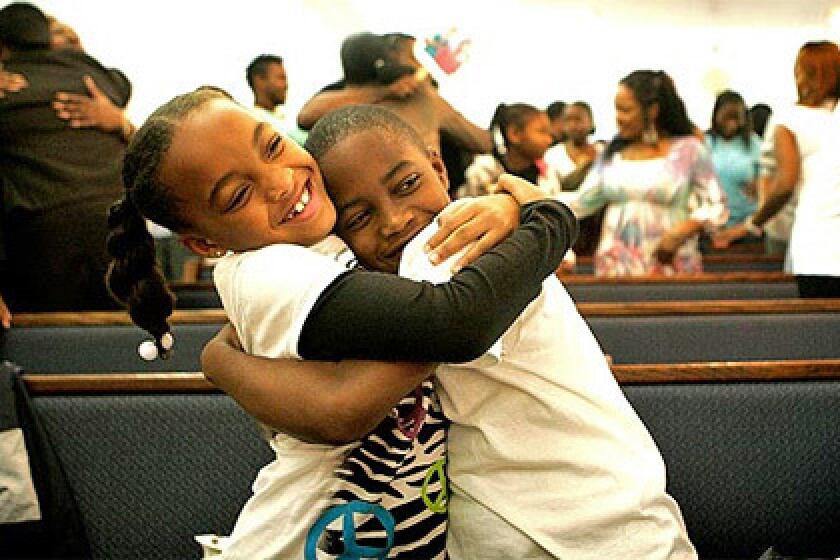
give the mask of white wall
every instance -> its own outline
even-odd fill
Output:
[[[477,124],[486,125],[497,103],[522,101],[542,107],[557,99],[590,101],[595,112],[599,137],[606,138],[614,132],[612,101],[617,80],[637,68],[664,69],[673,76],[696,124],[706,129],[715,94],[726,86],[740,91],[749,104],[762,101],[774,106],[794,100],[792,65],[797,48],[808,39],[840,40],[838,25],[840,0],[598,0],[426,0],[419,2],[384,0],[238,0],[234,1],[160,0],[117,2],[110,0],[34,0],[35,4],[75,27],[88,52],[107,65],[121,68],[134,83],[134,98],[128,110],[137,123],[168,98],[204,83],[222,86],[243,102],[252,102],[243,71],[252,57],[263,52],[283,55],[290,78],[288,109],[295,112],[317,89],[341,76],[337,53],[342,39],[354,31],[401,31],[423,37],[455,27],[473,41],[470,60],[457,73],[442,80],[441,92]]]

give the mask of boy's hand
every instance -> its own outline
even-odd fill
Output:
[[[491,187],[493,192],[507,192],[518,202],[520,206],[536,200],[540,200],[548,198],[547,193],[535,185],[521,178],[506,173],[501,175],[497,183]]]
[[[453,268],[453,272],[457,272],[503,240],[519,225],[519,204],[508,194],[495,194],[480,197],[460,199],[446,208],[438,217],[439,229],[429,240],[426,246],[431,261],[435,264],[442,262],[452,255],[469,246],[468,250],[458,259]]]

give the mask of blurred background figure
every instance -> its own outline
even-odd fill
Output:
[[[435,83],[425,68],[420,65],[413,53],[414,37],[393,33],[382,36],[369,33],[357,33],[346,38],[342,45],[340,54],[344,75],[343,79],[323,89],[306,103],[298,114],[298,122],[302,128],[311,128],[317,120],[330,111],[351,104],[377,104],[389,108],[415,128],[431,149],[441,153],[445,142],[451,155],[448,159],[455,177],[462,173],[465,160],[472,154],[491,152],[492,146],[489,132],[472,123],[440,96]]]
[[[606,206],[600,241],[595,253],[595,274],[608,276],[656,274],[693,273],[702,272],[702,259],[698,246],[698,232],[723,226],[727,217],[724,195],[717,179],[707,147],[698,137],[671,78],[663,71],[637,70],[621,80],[615,98],[617,134],[606,148],[603,157],[576,192],[560,193],[560,198],[569,204],[580,219]]]
[[[269,54],[262,54],[253,59],[246,69],[246,77],[248,84],[254,95],[254,108],[259,114],[261,118],[273,124],[278,131],[284,133],[302,146],[306,139],[306,133],[298,128],[296,119],[286,114],[285,106],[288,89],[288,79],[282,57]]]
[[[548,174],[547,169],[542,159],[552,142],[549,120],[545,112],[525,103],[502,104],[497,107],[491,122],[491,131],[494,142],[492,153],[477,155],[466,171],[466,181],[458,191],[458,197],[477,196],[488,193],[491,186],[495,184],[503,173],[509,173],[525,179],[544,188],[548,193],[557,191],[556,177]]]
[[[798,198],[794,208],[785,268],[796,276],[800,297],[840,297],[840,213],[840,159],[837,148],[840,144],[840,114],[837,109],[840,92],[840,49],[837,44],[827,41],[806,42],[799,51],[794,66],[794,76],[798,97],[797,105],[776,111],[767,132],[772,137],[775,171],[765,184],[766,189],[755,212],[741,223],[722,232],[715,238],[720,246],[726,246],[750,233],[759,234],[770,219],[780,213],[791,212],[791,198]]]
[[[523,178],[539,186],[549,194],[559,191],[556,175],[549,172],[543,158],[552,141],[549,119],[546,112],[526,103],[502,104],[498,105],[491,121],[491,132],[493,139],[493,151],[489,154],[482,154],[475,156],[465,173],[465,182],[457,189],[455,198],[486,195],[504,172]],[[561,265],[560,270],[570,270],[574,268],[576,260],[576,253],[569,249]]]
[[[575,190],[579,185],[572,184],[567,187],[563,185],[564,179],[573,173],[584,168],[588,169],[597,156],[602,152],[604,147],[602,143],[594,143],[589,139],[595,131],[593,116],[590,106],[585,101],[577,101],[566,105],[563,114],[563,129],[564,141],[549,148],[546,152],[544,158],[546,164],[550,170],[557,174],[562,190]]]
[[[566,106],[566,102],[557,100],[549,104],[546,109],[546,113],[549,118],[552,137],[552,145],[560,143],[565,140],[564,129],[564,111]]]
[[[591,169],[597,157],[602,153],[605,146],[603,142],[591,142],[591,136],[595,131],[594,118],[589,104],[583,101],[576,101],[565,106],[563,113],[563,129],[565,137],[564,141],[549,148],[544,157],[549,173],[556,175],[559,192],[577,190]],[[599,238],[604,211],[604,208],[580,220],[580,231],[573,248],[576,254],[589,256],[593,254]]]
[[[61,91],[87,95],[86,76],[93,80],[114,105],[123,107],[130,97],[130,84],[78,49],[53,49],[49,22],[42,12],[30,4],[13,3],[0,10],[0,51],[6,71],[24,76],[29,86],[0,98],[0,181],[3,190],[2,227],[3,258],[0,290],[11,311],[47,311],[114,308],[114,304],[106,291],[103,280],[107,259],[105,248],[107,209],[122,192],[120,173],[125,146],[122,130],[106,131],[95,128],[73,128],[68,121],[60,119],[53,106],[55,94]]]
[[[768,120],[772,114],[772,110],[770,106],[764,103],[758,103],[749,108],[749,117],[753,130],[760,138],[764,138]]]
[[[761,141],[750,125],[746,104],[740,94],[729,89],[718,95],[712,112],[711,126],[706,135],[706,142],[710,149],[715,170],[725,193],[729,215],[726,225],[727,227],[740,223],[755,211],[757,196],[757,183]]]

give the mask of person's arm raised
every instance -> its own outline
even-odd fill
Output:
[[[276,430],[310,442],[336,444],[357,440],[374,429],[400,400],[434,371],[432,364],[394,363],[363,361],[324,362],[265,358],[248,355],[242,352],[232,326],[228,325],[206,344],[201,356],[202,369],[209,380],[239,403],[249,414]]]
[[[297,124],[301,129],[308,130],[312,128],[318,120],[330,111],[349,105],[364,104],[373,104],[391,97],[404,97],[410,95],[413,91],[411,87],[413,76],[407,76],[405,80],[401,80],[391,86],[375,84],[365,85],[350,85],[338,90],[331,90],[319,92],[306,102],[297,115]],[[413,86],[416,90],[416,80]]]
[[[447,132],[454,142],[469,152],[480,154],[491,153],[493,149],[492,138],[490,132],[472,123],[443,98],[430,86],[426,86],[429,90],[428,94],[434,98],[440,121],[440,129]]]

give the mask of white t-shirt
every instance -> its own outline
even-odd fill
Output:
[[[497,515],[500,522],[491,526],[486,515],[480,523],[462,516],[453,499],[450,509],[450,534],[469,534],[477,549],[464,551],[464,560],[484,557],[490,541],[495,551],[505,547],[505,521],[556,557],[574,559],[631,558],[635,560],[696,558],[676,502],[665,492],[665,466],[656,445],[618,386],[594,337],[560,282],[553,276],[545,280],[541,294],[530,304],[488,355],[473,363],[455,366],[443,365],[438,369],[439,393],[445,414],[450,418],[448,472],[453,493],[462,492]],[[399,274],[412,278],[440,282],[447,278],[448,263],[433,267],[422,250],[422,244],[437,226],[433,223],[405,248]],[[498,558],[518,558],[522,550],[509,550]]]
[[[569,155],[565,143],[561,142],[549,148],[544,154],[543,159],[548,166],[561,177],[563,177],[576,170],[577,165]]]
[[[797,105],[774,116],[775,125],[787,128],[795,136],[801,159],[800,178],[796,188],[799,194],[788,246],[788,257],[791,273],[799,275],[819,275],[840,276],[840,200],[840,157],[837,150],[840,145],[840,110],[827,108],[810,108]]]
[[[304,322],[320,294],[339,275],[347,270],[345,266],[310,249],[293,245],[273,245],[262,249],[224,256],[214,268],[214,279],[224,307],[239,336],[246,353],[259,356],[300,358],[297,344]],[[345,457],[358,443],[336,446],[307,443],[279,432],[269,440],[277,458],[260,471],[252,487],[253,494],[241,511],[223,554],[224,558],[248,560],[273,558],[278,559],[302,558],[307,533],[327,507],[336,484],[335,471]]]

